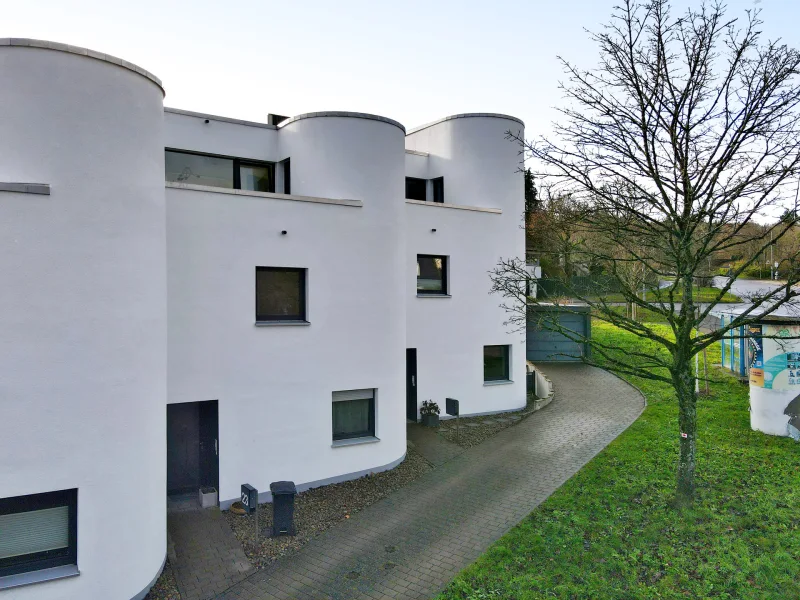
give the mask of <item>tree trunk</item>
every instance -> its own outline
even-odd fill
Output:
[[[676,362],[673,373],[673,377],[678,398],[679,414],[680,450],[677,477],[677,500],[679,504],[683,505],[692,503],[695,491],[696,447],[696,424],[697,418],[696,409],[697,397],[695,391],[695,379],[692,371],[690,358],[684,358]]]

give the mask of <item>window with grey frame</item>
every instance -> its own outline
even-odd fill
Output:
[[[510,381],[510,345],[489,345],[484,347],[483,351],[484,367],[484,382],[503,381]]]
[[[271,267],[261,267],[256,267],[256,321],[261,323],[276,322],[307,322],[306,305],[306,284],[307,270],[303,268]]]
[[[183,150],[165,149],[165,181],[231,189],[267,192],[275,192],[275,163],[226,156],[206,154]]]
[[[5,498],[0,498],[0,578],[8,576],[77,564],[77,488],[58,491]]]
[[[375,437],[375,389],[359,389],[333,392],[332,413],[332,436],[334,441],[362,438]]]
[[[448,295],[448,257],[441,255],[435,255],[417,254],[417,295]]]

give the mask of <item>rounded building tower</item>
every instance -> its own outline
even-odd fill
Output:
[[[163,93],[159,80],[140,68],[110,56],[67,45],[32,40],[0,39],[0,262],[0,331],[0,569],[0,588],[12,599],[142,598],[159,573],[165,557],[166,270],[164,184]]]

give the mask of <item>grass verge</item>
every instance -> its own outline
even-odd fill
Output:
[[[705,303],[715,301],[720,291],[719,289],[712,287],[699,287],[695,286],[693,289],[693,301],[696,303]],[[658,296],[654,291],[647,292],[647,302],[653,302],[659,301],[665,303],[669,303],[669,297],[666,290],[662,290]],[[738,296],[727,291],[718,302],[725,303],[731,303],[742,302],[742,299]],[[608,302],[625,302],[626,300],[621,293],[612,293],[602,296]],[[683,294],[682,290],[676,290],[673,295],[673,302],[683,302]]]
[[[450,584],[439,600],[530,600],[542,598],[585,599],[635,599],[710,598],[755,600],[800,598],[800,445],[790,439],[771,437],[750,430],[747,387],[716,367],[710,395],[699,401],[698,497],[694,507],[680,512],[672,508],[678,444],[677,411],[674,393],[667,384],[630,378],[647,395],[648,407],[640,419]],[[647,345],[632,336],[604,323],[593,323],[593,336],[617,343],[622,351]],[[709,363],[719,363],[719,349],[709,350]]]

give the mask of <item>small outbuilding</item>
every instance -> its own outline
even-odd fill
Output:
[[[790,307],[781,308],[752,325],[732,329],[722,341],[722,366],[741,376],[747,377],[750,389],[750,411],[751,429],[773,435],[800,438],[797,426],[800,419],[800,341],[800,316]],[[722,326],[730,322],[747,307],[742,305],[717,312]]]

